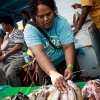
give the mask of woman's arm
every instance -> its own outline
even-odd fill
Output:
[[[75,50],[74,43],[69,43],[71,44],[63,44],[62,46],[64,50],[65,54],[66,64],[66,69],[64,75],[64,79],[67,80],[65,79],[70,79],[71,77],[71,75],[70,74],[74,71],[70,68],[67,68],[68,65],[70,65],[74,67],[75,57]]]
[[[0,62],[3,62],[5,58],[20,51],[22,49],[23,45],[21,44],[16,44],[12,49],[6,52],[6,54],[2,54],[0,57]]]
[[[43,45],[34,45],[36,46],[31,46],[30,49],[35,56],[39,65],[45,73],[49,76],[50,76],[51,80],[53,85],[61,91],[64,92],[62,91],[67,91],[67,84],[62,75],[56,71],[55,67],[53,65],[47,56],[44,51],[44,49]]]
[[[36,58],[38,62],[40,67],[41,67],[44,72],[46,72],[46,74],[50,76],[52,72],[57,72],[55,68],[47,56],[44,51],[44,49],[43,45],[37,45],[30,47],[30,49]]]
[[[3,36],[0,35],[0,55],[2,55],[1,45],[2,45],[4,37],[3,39]]]
[[[71,44],[63,44],[62,46],[64,50],[65,54],[66,63],[67,65],[70,64],[73,66],[74,66],[75,54],[75,50],[74,43],[69,43]]]
[[[22,49],[23,45],[24,44],[16,44],[13,48],[6,53],[6,56],[9,56],[18,52]]]

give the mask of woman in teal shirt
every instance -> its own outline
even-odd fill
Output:
[[[74,62],[75,56],[75,51],[74,44],[73,33],[69,24],[66,19],[61,16],[57,14],[57,8],[55,4],[54,0],[30,0],[29,8],[32,19],[32,21],[36,24],[44,31],[47,36],[43,35],[43,32],[41,32],[34,26],[30,24],[27,24],[25,28],[24,35],[27,45],[30,49],[36,58],[39,65],[39,81],[41,86],[42,84],[44,79],[46,79],[46,81],[49,85],[52,82],[53,85],[62,92],[67,91],[67,83],[68,82],[64,81],[71,78],[71,74],[73,71]],[[51,41],[52,43],[49,42]]]

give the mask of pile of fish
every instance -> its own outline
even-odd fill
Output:
[[[73,23],[74,27],[77,27],[79,21],[80,15],[78,12],[75,12],[73,16]]]
[[[82,94],[83,100],[100,100],[100,80],[98,79],[96,80],[91,80],[86,83],[82,90]]]
[[[28,96],[25,95],[21,92],[17,92],[19,93],[15,96],[8,96],[2,99],[0,99],[1,100],[30,100]]]
[[[77,85],[72,82],[73,81],[68,80],[68,87],[69,87],[67,92],[66,93],[62,93],[53,86],[51,85],[47,86],[43,86],[39,89],[32,92],[30,98],[30,100],[82,100],[81,90],[80,89]]]
[[[15,96],[9,97],[8,99],[8,97],[1,99],[4,100],[100,100],[100,80],[98,79],[94,80],[91,80],[86,83],[82,89],[81,91],[80,88],[70,80],[67,81],[68,85],[68,89],[66,90],[69,90],[65,93],[62,93],[53,86],[51,85],[45,85],[38,89],[34,91],[28,96],[27,96],[24,94],[20,92],[17,92],[19,93]]]

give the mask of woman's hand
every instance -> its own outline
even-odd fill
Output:
[[[68,86],[66,81],[65,81],[63,76],[57,72],[53,73],[50,77],[51,77],[52,84],[61,92],[64,93],[68,91]]]
[[[6,57],[5,57],[3,53],[0,57],[0,62],[3,62],[4,61]]]
[[[64,73],[64,79],[67,80],[71,79],[73,71],[72,69],[68,68],[67,67]]]
[[[79,30],[76,28],[73,30],[74,35],[76,35],[77,34]]]

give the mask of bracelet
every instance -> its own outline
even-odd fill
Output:
[[[73,70],[73,66],[71,65],[67,65],[66,69],[67,68],[69,68]]]

